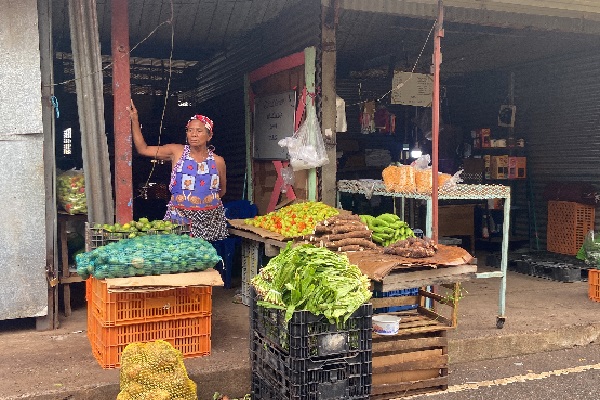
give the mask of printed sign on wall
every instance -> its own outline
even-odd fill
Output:
[[[284,93],[255,98],[254,111],[254,136],[253,157],[256,159],[285,160],[290,159],[286,147],[280,147],[278,143],[282,138],[292,136],[294,132],[294,128],[296,100],[296,95],[295,91],[289,91]]]
[[[415,106],[430,107],[432,102],[433,84],[433,77],[427,74],[407,72],[395,71],[392,83],[391,104],[398,104]]]

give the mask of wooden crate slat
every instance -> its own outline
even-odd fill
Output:
[[[435,332],[450,330],[455,328],[448,327],[440,324],[432,324],[434,325],[421,327],[413,328],[406,329],[401,331],[395,336],[400,337],[406,335],[418,333]],[[373,334],[373,339],[375,339],[376,334]]]
[[[401,340],[373,341],[372,346],[373,358],[379,353],[388,352],[403,352],[418,349],[438,347],[444,347],[448,345],[448,337],[424,337],[422,338],[407,339]]]
[[[395,384],[399,384],[409,382],[419,381],[437,378],[440,377],[440,369],[430,369],[428,370],[424,370],[404,371],[385,373],[378,373],[373,375],[372,380],[372,386]]]
[[[427,389],[427,391],[436,390],[442,390],[446,389],[449,383],[449,378],[447,376],[430,379],[405,382],[397,384],[393,384],[374,386],[372,387],[371,398],[373,400],[381,400],[416,394],[418,390]]]
[[[385,367],[390,365],[401,364],[412,361],[424,359],[442,355],[443,354],[442,349],[431,349],[427,350],[422,350],[406,353],[393,354],[389,355],[373,357],[372,364],[373,370]],[[418,369],[424,369],[423,367]]]
[[[394,297],[371,298],[370,301],[372,304],[374,309],[388,307],[402,306],[418,304],[418,296],[396,296]]]
[[[406,271],[393,271],[384,278],[382,282],[376,282],[374,286],[374,290],[389,291],[414,288],[415,287],[423,287],[433,285],[452,283],[472,280],[477,270],[477,265],[468,265],[453,266],[450,268],[441,267],[436,269],[429,269],[405,272]]]
[[[381,366],[373,366],[373,374],[397,372],[402,371],[420,370],[437,369],[439,372],[439,369],[448,367],[448,355],[437,354],[437,355],[421,359],[417,359],[412,361],[407,361],[396,364],[393,364]],[[375,365],[375,359],[373,359],[374,363]]]
[[[445,317],[435,312],[423,307],[418,307],[418,311],[425,315],[429,316],[429,317],[437,322],[442,323],[448,326],[452,326],[453,325],[452,321]]]

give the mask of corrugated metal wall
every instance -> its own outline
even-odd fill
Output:
[[[591,51],[584,54],[570,55],[522,67],[516,71],[516,95],[518,130],[524,133],[529,150],[528,155],[528,167],[535,199],[537,224],[540,238],[545,247],[547,216],[547,204],[542,195],[547,184],[553,181],[570,182],[585,182],[594,184],[596,188],[600,188],[600,55],[596,52]],[[600,225],[600,213],[596,208],[596,230]]]
[[[200,69],[198,75],[197,102],[201,103],[218,95],[243,88],[243,76],[245,72],[249,72],[277,59],[303,50],[307,47],[319,45],[320,25],[320,1],[314,0],[307,0],[290,8],[282,13],[277,19],[266,26],[262,26],[242,38],[233,45]]]
[[[249,72],[277,59],[319,44],[320,24],[320,1],[310,0],[287,10],[275,21],[249,34],[199,70],[196,94],[197,110],[212,110],[215,122],[222,121],[220,125],[215,125],[215,135],[213,140],[217,153],[225,158],[227,166],[227,193],[225,201],[242,199],[246,169],[245,160],[244,106],[243,101],[243,74]]]
[[[465,142],[471,142],[470,131],[482,128],[490,128],[494,138],[508,137],[508,128],[499,128],[497,118],[500,105],[509,103],[510,79],[510,73],[506,71],[484,71],[446,79],[442,76],[442,93],[446,95],[441,101],[443,121],[454,126],[463,133]],[[527,194],[528,180],[514,180],[500,180],[488,181],[484,183],[508,185],[511,189],[511,238],[521,237],[526,239],[529,235],[529,206]],[[472,149],[473,155],[482,156],[487,153],[492,156],[506,154],[513,156],[527,156],[531,148],[526,149],[514,148]],[[515,138],[522,138],[524,134],[521,124],[523,116],[519,107],[516,114],[518,123],[514,132]],[[501,213],[491,213],[494,218],[501,218]]]
[[[0,127],[0,224],[0,319],[10,319],[48,315],[48,286],[45,272],[46,258],[44,164],[43,155],[43,137],[39,41],[37,4],[35,0],[25,0],[4,5],[0,14],[0,51],[4,56],[0,58],[0,89],[3,95],[0,105],[3,121]]]
[[[531,228],[531,244],[535,247],[536,229],[540,250],[546,250],[547,204],[543,194],[548,184],[555,182],[577,182],[588,183],[600,188],[600,56],[592,52],[582,54],[572,54],[515,67],[515,94],[516,114],[515,137],[526,139],[525,150],[528,180],[509,181],[512,192],[512,201],[515,229],[513,233],[520,236],[528,236]],[[508,101],[509,71],[487,71],[443,81],[449,98],[443,115],[466,132],[476,128],[489,127],[497,130],[497,108]],[[597,209],[596,228],[600,227],[600,214]]]

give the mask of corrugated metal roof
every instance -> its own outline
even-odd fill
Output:
[[[444,0],[444,6],[445,10],[455,10],[457,16],[462,14],[467,15],[474,11],[493,13],[509,13],[566,18],[577,18],[600,21],[600,3],[594,0],[483,0],[479,1],[469,0]],[[363,11],[380,12],[401,15],[421,17],[436,17],[438,0],[339,0],[340,8],[351,10]],[[463,10],[458,12],[456,10]]]
[[[600,1],[592,0],[445,0],[445,36],[442,43],[444,73],[449,74],[507,66],[594,46],[600,33]],[[290,14],[290,11],[312,3],[305,0],[129,0],[131,57],[169,58],[172,28],[175,42],[173,58],[199,61],[199,67],[219,64],[223,57],[232,57],[231,49],[249,42],[261,41],[265,32],[273,32],[285,46],[303,40],[298,29],[289,30],[299,25],[310,26],[302,19],[313,18],[317,30],[320,15]],[[385,54],[394,54],[396,58],[411,66],[421,49],[437,13],[437,0],[339,0],[339,23],[336,35],[338,63],[357,68],[355,60],[365,60]],[[57,51],[71,52],[65,0],[57,0],[53,2],[55,47]],[[104,54],[110,53],[110,0],[96,0],[101,44]],[[430,63],[429,57],[424,57],[419,67],[426,71]],[[271,25],[281,26],[286,35],[272,31]],[[431,39],[423,54],[432,54]],[[173,3],[173,25],[169,24]],[[236,57],[244,49],[236,49]],[[316,1],[329,4],[329,0]]]
[[[176,44],[173,57],[188,60],[204,60],[209,58],[216,52],[222,49],[236,39],[260,25],[269,23],[284,10],[302,1],[300,0],[199,0],[195,1],[181,0],[128,0],[129,4],[130,30],[131,46],[140,45],[131,51],[133,56],[162,58],[169,58],[172,29]],[[53,0],[55,46],[58,51],[70,52],[67,4],[67,0]],[[98,17],[98,28],[104,53],[110,53],[110,38],[111,0],[95,0]],[[173,14],[173,25],[169,23]]]

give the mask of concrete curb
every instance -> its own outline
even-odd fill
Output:
[[[461,339],[449,339],[449,359],[451,364],[478,361],[552,351],[586,345],[598,341],[600,337],[600,322],[581,325],[575,325],[543,331],[524,332],[506,335]]]
[[[463,363],[552,351],[587,345],[600,340],[600,322],[581,325],[575,325],[543,331],[536,331],[494,336],[449,340],[449,358],[451,364]],[[250,364],[246,367],[202,373],[190,373],[190,377],[198,384],[198,396],[200,400],[210,400],[216,391],[226,394],[232,398],[241,397],[250,391]],[[107,384],[83,387],[76,390],[60,390],[43,393],[35,393],[10,397],[1,397],[0,400],[32,399],[37,400],[115,400],[119,391],[119,383],[107,383]]]

